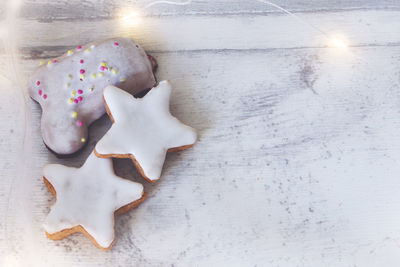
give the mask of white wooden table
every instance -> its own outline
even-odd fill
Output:
[[[0,5],[1,28],[0,111],[0,266],[317,266],[400,266],[400,33],[400,2],[393,0],[311,0],[274,1],[330,35],[342,37],[350,46],[346,49],[330,47],[328,39],[312,28],[269,6],[255,1],[225,0],[206,1],[196,0],[185,6],[158,5],[142,11],[141,20],[133,24],[121,21],[121,17],[133,8],[139,10],[151,1],[87,0],[25,1],[18,10],[18,20],[6,8],[9,3],[4,0]],[[110,252],[99,251],[82,235],[75,235],[58,242],[47,240],[41,225],[54,199],[42,183],[41,170],[43,164],[57,162],[78,167],[110,124],[106,116],[91,127],[90,145],[76,158],[58,159],[47,150],[40,139],[40,106],[23,96],[26,80],[40,60],[60,55],[71,47],[111,36],[131,36],[159,61],[158,79],[170,79],[174,86],[171,108],[173,114],[199,131],[200,140],[192,149],[168,155],[161,180],[153,185],[145,184],[148,198],[142,205],[116,220],[116,244]],[[114,163],[118,175],[144,183],[129,160],[119,160]]]

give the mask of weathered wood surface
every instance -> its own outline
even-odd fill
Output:
[[[380,266],[398,266],[400,262],[400,216],[396,215],[400,207],[400,121],[399,72],[400,13],[398,1],[283,1],[279,3],[330,34],[342,34],[351,46],[344,50],[329,47],[328,40],[307,26],[260,3],[239,1],[194,1],[191,6],[177,7],[154,6],[136,27],[123,26],[115,15],[122,4],[143,6],[147,3],[119,1],[54,1],[48,2],[28,1],[23,5],[21,17],[16,25],[19,62],[15,67],[7,53],[7,40],[1,48],[0,105],[1,111],[0,144],[1,168],[0,179],[0,266],[98,266]],[[91,130],[90,145],[77,158],[57,159],[43,146],[39,130],[40,108],[27,98],[28,136],[23,140],[24,112],[20,88],[40,59],[59,55],[69,48],[88,41],[115,35],[134,36],[159,62],[158,79],[170,79],[175,87],[170,111],[184,122],[198,129],[200,138],[196,146],[189,150],[168,155],[162,179],[154,185],[145,184],[149,197],[140,207],[116,220],[117,241],[111,252],[98,251],[83,235],[75,235],[62,241],[54,242],[46,239],[41,224],[54,200],[41,181],[41,166],[52,161],[78,167],[110,124],[106,117],[95,123]],[[118,175],[143,182],[128,160],[117,160],[115,165]],[[83,16],[85,8],[91,19]],[[21,71],[17,77],[14,68]]]
[[[26,18],[37,19],[43,21],[51,22],[55,20],[68,20],[66,21],[110,19],[119,16],[121,9],[133,8],[140,9],[153,2],[152,0],[139,1],[135,0],[118,0],[106,1],[88,0],[84,1],[78,0],[55,0],[53,1],[26,1],[21,11],[21,15]],[[261,13],[281,13],[276,8],[254,1],[230,0],[215,0],[211,1],[203,0],[192,0],[190,5],[182,6],[167,5],[163,4],[154,6],[144,11],[145,14],[153,16],[164,15],[162,16],[193,15],[211,15],[240,14],[249,13],[254,14]],[[336,11],[377,9],[382,10],[400,10],[400,3],[395,0],[350,0],[346,1],[338,0],[313,0],[307,1],[287,0],[281,1],[271,1],[286,9],[296,12],[313,12]],[[184,0],[175,2],[187,2]]]

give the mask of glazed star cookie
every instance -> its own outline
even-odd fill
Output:
[[[141,203],[145,197],[142,185],[119,177],[114,174],[112,163],[111,159],[98,158],[92,153],[81,168],[68,167],[57,164],[46,165],[43,170],[44,176],[43,175],[44,182],[48,188],[56,197],[56,201],[46,219],[44,225],[47,237],[53,240],[58,240],[77,232],[83,232],[97,247],[105,250],[110,249],[114,240],[114,215],[125,212]]]
[[[72,154],[80,150],[87,141],[88,127],[93,121],[101,117],[105,112],[102,96],[103,89],[108,85],[115,85],[132,94],[138,93],[155,85],[155,78],[153,73],[152,58],[147,56],[144,50],[129,38],[114,38],[81,46],[69,51],[64,55],[39,66],[31,78],[28,88],[30,96],[39,103],[42,109],[41,128],[43,140],[48,148],[60,156]]]
[[[153,88],[142,98],[135,98],[131,95],[116,87],[112,86],[107,86],[104,90],[103,96],[107,112],[113,123],[111,128],[97,144],[94,151],[97,156],[105,158],[111,157],[122,158],[131,158],[136,167],[143,177],[150,182],[154,182],[160,178],[162,167],[164,163],[167,151],[175,151],[185,149],[191,147],[196,141],[197,136],[196,131],[192,128],[183,124],[169,113],[169,102],[171,91],[171,86],[169,81],[161,81],[158,86]]]

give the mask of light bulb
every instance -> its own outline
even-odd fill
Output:
[[[348,47],[347,43],[342,39],[337,38],[333,38],[330,42],[332,47],[344,49]]]
[[[134,26],[138,24],[141,20],[141,18],[139,14],[136,10],[128,10],[130,11],[126,12],[125,13],[121,18],[121,22],[126,25],[129,26]]]

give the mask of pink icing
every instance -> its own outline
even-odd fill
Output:
[[[72,48],[69,54],[58,58],[51,58],[44,67],[39,67],[44,69],[35,73],[31,79],[28,93],[43,106],[42,134],[44,141],[52,149],[61,155],[71,153],[82,145],[81,142],[70,143],[70,140],[80,140],[86,133],[87,126],[105,111],[102,95],[103,88],[107,84],[119,84],[120,76],[107,77],[113,73],[108,74],[110,67],[103,72],[99,70],[99,66],[107,64],[123,72],[122,74],[127,78],[126,90],[133,93],[137,93],[145,88],[151,88],[155,83],[151,68],[142,49],[137,49],[135,42],[126,38],[95,42],[95,48],[90,44]],[[52,127],[62,117],[70,118],[73,111],[78,113],[78,118],[72,121],[71,129],[65,129],[61,127]],[[85,119],[84,124],[80,127],[76,124],[79,119]],[[92,49],[91,53],[82,52],[87,48]],[[133,60],[125,61],[125,59],[131,56]],[[113,46],[116,41],[121,47]],[[85,74],[80,74],[81,69],[85,70]],[[47,101],[48,96],[47,91],[52,97]],[[85,93],[85,103],[82,101]],[[132,77],[141,77],[138,80]],[[47,94],[46,100],[42,97]],[[39,80],[41,85],[36,85]],[[39,88],[42,93],[39,95]],[[52,62],[57,59],[57,63]],[[80,63],[82,59],[85,63]],[[90,106],[85,105],[90,102]],[[81,110],[80,105],[84,105]],[[67,146],[66,143],[72,144]]]

